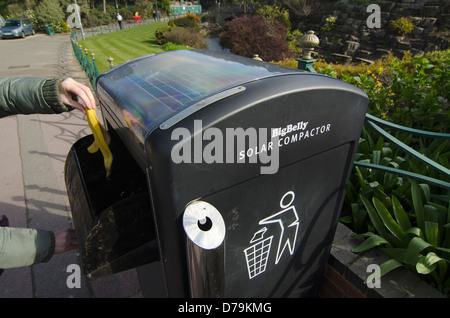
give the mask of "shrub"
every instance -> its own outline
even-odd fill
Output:
[[[168,25],[170,27],[176,27],[175,22],[174,24],[173,20],[169,20]]]
[[[297,69],[298,67],[298,63],[296,59],[292,58],[285,58],[285,59],[278,61],[271,61],[271,63],[283,66]]]
[[[185,17],[174,19],[172,20],[174,24],[178,27],[185,27],[194,28],[198,28],[198,26],[196,22],[192,17],[187,16]]]
[[[330,16],[325,19],[325,23],[324,24],[321,28],[322,31],[325,32],[333,31],[334,30],[336,26],[336,22],[337,18],[336,16]]]
[[[165,37],[167,42],[171,42],[177,44],[183,45],[199,49],[208,49],[209,47],[207,42],[199,32],[190,28],[174,28],[167,32]]]
[[[23,6],[17,3],[11,3],[13,4],[9,4],[6,6],[8,14],[6,15],[6,19],[13,18],[20,18],[23,14]]]
[[[61,20],[61,32],[65,32],[63,33],[70,32],[71,30],[71,29],[64,20]]]
[[[402,60],[395,58],[391,55],[384,57],[372,65],[344,65],[328,64],[323,61],[318,61],[314,66],[318,72],[337,77],[364,90],[369,95],[369,113],[382,118],[401,125],[418,129],[441,132],[448,132],[450,124],[449,92],[450,88],[450,66],[448,62],[450,55],[450,50],[440,52],[429,53],[422,57],[411,58],[411,54],[406,54]]]
[[[289,49],[292,53],[293,53],[294,57],[301,57],[301,52],[300,45],[299,41],[303,34],[300,30],[297,29],[291,32],[288,32],[287,38]]]
[[[132,19],[132,17],[134,14],[134,12],[130,9],[126,7],[124,8],[120,8],[119,11],[120,15],[122,16],[124,21]]]
[[[393,96],[393,103],[395,107],[389,109],[388,116],[394,122],[407,126],[420,129],[442,132],[448,132],[450,121],[450,109],[448,105],[450,86],[450,66],[448,63],[440,67],[433,65],[427,58],[421,57],[413,59],[412,64],[412,69],[405,68],[405,65],[398,60],[394,60],[391,66],[392,74],[391,79],[392,83],[391,88]]]
[[[189,17],[191,19],[197,24],[200,22],[200,18],[199,17],[195,15],[190,13],[191,12],[187,12],[186,15],[186,17]]]
[[[88,14],[83,14],[82,12],[82,22],[87,26],[93,26],[106,25],[110,23],[111,23],[111,15],[108,13],[104,13],[101,11],[94,9],[90,10]]]
[[[71,29],[64,20],[62,20],[57,24],[53,24],[55,32],[59,33],[63,33],[70,32],[71,30]]]
[[[170,42],[169,42],[163,45],[164,52],[165,51],[181,50],[188,49],[194,49],[194,48],[183,45],[177,44]]]
[[[358,76],[362,74],[379,74],[388,72],[390,64],[394,58],[393,54],[389,54],[379,59],[373,64],[368,65],[364,63],[355,64],[355,63],[346,64],[342,64],[328,63],[324,60],[320,58],[314,63],[314,67],[318,72],[323,73],[328,69],[330,69],[335,72],[335,77],[341,78],[345,75],[350,76]]]
[[[115,22],[117,21],[116,18],[116,8],[114,6],[108,5],[106,7],[106,12],[109,16],[111,20]]]
[[[168,25],[157,29],[155,32],[155,34],[156,42],[160,45],[162,45],[168,42],[166,36],[168,32],[174,28]]]
[[[342,75],[342,79],[363,89],[368,95],[370,99],[370,105],[369,112],[374,115],[404,126],[425,130],[441,132],[448,132],[450,121],[450,110],[448,105],[450,86],[450,67],[448,63],[441,66],[433,65],[426,57],[418,57],[413,59],[404,61],[396,59],[392,60],[387,70],[379,74],[367,72],[357,76]]]
[[[391,27],[393,30],[395,32],[399,34],[403,35],[411,33],[414,28],[414,24],[413,23],[410,19],[403,17],[393,21],[391,25]]]
[[[289,11],[283,8],[279,7],[275,5],[273,6],[265,5],[259,7],[256,12],[256,15],[262,16],[264,19],[270,22],[274,22],[277,21],[281,23],[288,29],[292,26],[291,25],[289,18]]]
[[[446,49],[448,50],[436,51],[428,52],[423,56],[426,58],[434,65],[440,68],[442,68],[446,65],[448,65],[450,58],[450,49]]]
[[[317,58],[317,62],[314,63],[314,68],[320,73],[328,75],[333,77],[340,78],[347,76],[358,76],[362,74],[381,74],[383,75],[389,72],[389,65],[395,57],[391,54],[390,54],[378,60],[373,64],[367,65],[363,63],[357,64],[340,64],[328,63],[324,60],[320,58]],[[276,62],[276,64],[282,65],[293,68],[297,68],[298,62],[293,58],[286,58],[286,59]]]
[[[281,7],[274,5],[271,6],[267,5],[260,6],[262,5],[257,4],[258,8],[255,15],[260,16],[269,24],[280,23],[285,26],[287,32],[287,36],[286,40],[288,43],[289,50],[295,57],[299,57],[301,54],[299,48],[299,40],[303,34],[297,28],[291,32],[291,25],[289,15],[289,11]]]
[[[286,40],[287,36],[286,28],[279,22],[268,23],[264,18],[257,16],[252,17],[242,16],[227,23],[227,29],[221,35],[220,44],[224,47],[229,48],[232,53],[243,56],[249,57],[253,57],[254,54],[258,54],[264,61],[279,61],[291,56],[288,45]]]
[[[60,21],[65,18],[65,16],[59,5],[59,3],[52,0],[44,0],[39,3],[35,10],[36,26],[37,29],[43,29],[45,24],[59,25]]]

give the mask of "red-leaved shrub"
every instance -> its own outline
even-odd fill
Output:
[[[234,19],[226,24],[226,30],[221,35],[220,43],[222,47],[229,48],[232,53],[243,56],[249,57],[253,57],[254,54],[258,54],[264,61],[279,61],[291,56],[286,39],[287,35],[287,31],[284,25],[278,22],[269,22],[259,16],[243,16]]]

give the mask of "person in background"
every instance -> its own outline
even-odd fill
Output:
[[[122,24],[122,20],[123,20],[122,16],[118,13],[117,14],[117,18],[120,29],[121,30],[123,29]]]
[[[10,115],[23,114],[56,114],[77,109],[84,112],[85,108],[95,108],[95,99],[90,89],[86,86],[70,78],[56,78],[48,79],[33,77],[0,77],[0,119]],[[9,227],[6,217],[2,216],[0,226],[0,269],[21,267],[46,262],[55,254],[63,253],[77,248],[77,238],[73,229],[63,229],[54,233],[50,231],[38,229]]]

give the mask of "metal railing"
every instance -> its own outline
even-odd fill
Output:
[[[121,30],[117,22],[113,24],[103,25],[88,28],[84,28],[84,34],[85,38],[119,31]],[[172,15],[169,17],[163,16],[156,20],[152,19],[143,19],[136,22],[126,21],[122,24],[123,30],[128,29],[149,24],[161,21],[168,21],[171,19],[179,17],[179,15]],[[82,37],[81,30],[76,30],[71,32],[71,36],[77,41],[83,38]]]
[[[90,59],[87,48],[85,48],[83,53],[82,46],[78,44],[78,42],[74,39],[74,35],[72,33],[70,36],[74,53],[83,71],[85,71],[87,78],[89,79],[94,90],[96,89],[96,81],[100,73],[96,64],[94,51],[90,53],[91,57]]]
[[[404,143],[390,134],[382,128],[380,126],[393,130],[410,134],[415,136],[428,137],[426,138],[437,139],[450,140],[450,134],[430,132],[428,131],[414,129],[391,123],[366,113],[365,125],[373,130],[398,148],[420,161],[427,166],[450,179],[450,170],[427,157]],[[450,182],[404,170],[381,165],[357,161],[355,161],[354,165],[366,168],[375,169],[391,173],[438,186],[443,188],[450,189]]]

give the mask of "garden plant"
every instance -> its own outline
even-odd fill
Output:
[[[341,221],[349,225],[365,241],[353,251],[360,252],[377,247],[390,257],[389,261],[381,265],[381,272],[384,274],[400,266],[404,266],[417,274],[446,295],[450,292],[450,209],[450,192],[448,188],[383,171],[355,166],[349,184],[342,214]],[[385,66],[379,65],[357,76],[341,71],[340,78],[362,88],[370,98],[369,112],[390,122],[417,129],[438,132],[448,132],[450,120],[449,97],[450,50],[440,52],[436,52],[413,58],[407,54],[402,60],[391,57],[385,60]],[[449,183],[450,140],[436,139],[389,131],[399,140],[439,164],[446,169],[447,175],[436,171],[401,150],[393,144],[365,126],[356,155],[356,161],[378,164],[415,173]],[[318,71],[337,76],[331,65]]]

